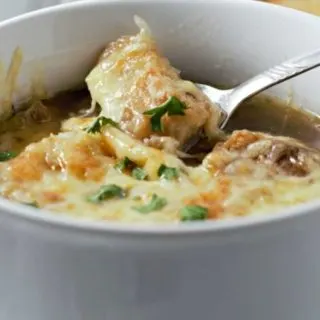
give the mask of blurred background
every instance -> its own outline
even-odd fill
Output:
[[[320,0],[266,0],[266,2],[270,2],[286,6],[293,8],[311,13],[318,15],[320,15]]]
[[[79,0],[0,0],[0,21],[20,14],[41,8],[50,6],[55,5],[61,3],[65,3],[75,1],[81,1]],[[320,16],[320,0],[259,0],[263,1],[282,5],[305,11],[311,13],[316,14]]]

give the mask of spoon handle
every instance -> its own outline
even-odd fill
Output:
[[[228,102],[224,107],[228,114],[221,125],[221,128],[223,128],[239,104],[246,99],[271,87],[317,67],[320,66],[320,49],[317,49],[316,51],[291,59],[279,65],[275,66],[243,83],[234,89],[229,93]]]

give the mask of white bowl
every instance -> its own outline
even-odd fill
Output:
[[[311,203],[263,218],[246,218],[230,221],[166,227],[137,227],[75,220],[32,209],[0,200],[0,319],[21,320],[190,320],[198,319],[205,320],[318,320],[320,315],[320,256],[318,248],[320,241],[320,202]],[[23,94],[27,96],[29,75],[36,66],[43,68],[44,81],[51,92],[72,87],[84,79],[99,51],[110,41],[121,35],[137,32],[132,16],[137,13],[148,21],[160,46],[173,63],[187,75],[201,81],[209,80],[231,85],[238,83],[283,60],[319,47],[320,22],[318,18],[292,10],[250,1],[227,0],[205,1],[140,1],[125,2],[111,1],[82,2],[48,9],[16,18],[0,24],[0,56],[6,66],[16,45],[22,46],[24,54],[24,66],[20,80]],[[319,69],[277,88],[273,93],[284,97],[293,92],[295,101],[303,104],[313,111],[320,113]]]
[[[46,7],[51,6],[62,3],[70,2],[74,0],[15,0],[13,1],[2,1],[0,4],[0,21],[4,19],[7,19],[17,15],[35,10]]]

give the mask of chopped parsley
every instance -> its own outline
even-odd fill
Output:
[[[161,118],[167,113],[169,116],[176,115],[185,115],[186,104],[177,98],[173,96],[171,96],[167,101],[160,105],[160,106],[144,112],[145,115],[147,115],[151,116],[150,123],[151,121],[152,130],[155,132],[161,132],[163,131],[163,127],[161,122]]]
[[[37,202],[35,200],[34,202],[26,203],[22,203],[25,205],[30,206],[35,208],[39,208],[39,206]]]
[[[116,169],[120,171],[121,172],[122,172],[126,169],[130,167],[131,167],[135,166],[135,163],[131,161],[128,157],[126,157],[116,163],[114,167]]]
[[[147,172],[144,169],[137,167],[133,169],[132,173],[132,177],[133,177],[138,180],[145,180],[148,176]]]
[[[196,205],[188,205],[186,206],[180,210],[180,217],[181,221],[189,221],[206,220],[208,216],[208,210],[207,208]]]
[[[127,169],[132,169],[131,176],[136,179],[139,180],[144,180],[146,179],[148,175],[146,171],[143,169],[139,167],[132,161],[127,157],[124,158],[116,163],[114,167],[114,168],[123,173],[124,170]]]
[[[178,169],[173,167],[169,167],[163,164],[159,167],[158,172],[158,176],[161,177],[162,177],[167,180],[173,180],[178,178],[179,177],[179,173]]]
[[[153,194],[151,199],[149,203],[145,205],[136,207],[133,207],[131,208],[141,213],[149,213],[154,211],[158,211],[160,210],[167,205],[167,200],[164,198],[157,196],[159,195]]]
[[[89,127],[84,130],[89,133],[98,133],[100,132],[102,127],[106,125],[110,125],[116,127],[120,126],[116,122],[109,118],[103,117],[105,116],[101,116],[94,120],[94,121]]]
[[[103,201],[108,200],[112,198],[122,198],[126,196],[126,191],[120,187],[114,184],[109,184],[111,185],[105,185],[101,186],[99,190],[91,195],[87,198],[88,201],[94,203],[99,203]]]
[[[0,162],[8,161],[9,160],[17,156],[17,154],[13,152],[7,151],[3,151],[5,152],[0,152]]]

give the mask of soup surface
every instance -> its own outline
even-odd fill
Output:
[[[190,82],[181,79],[179,74],[159,52],[144,21],[137,20],[141,29],[138,35],[119,39],[107,47],[86,79],[87,89],[64,93],[47,100],[34,99],[26,108],[14,114],[0,126],[0,191],[2,196],[16,202],[50,210],[58,214],[96,220],[148,223],[168,223],[215,219],[231,219],[239,216],[272,214],[286,207],[309,201],[320,197],[320,154],[317,148],[320,119],[270,98],[260,97],[244,104],[234,116],[227,129],[227,134],[221,132],[217,126],[221,112]]]

